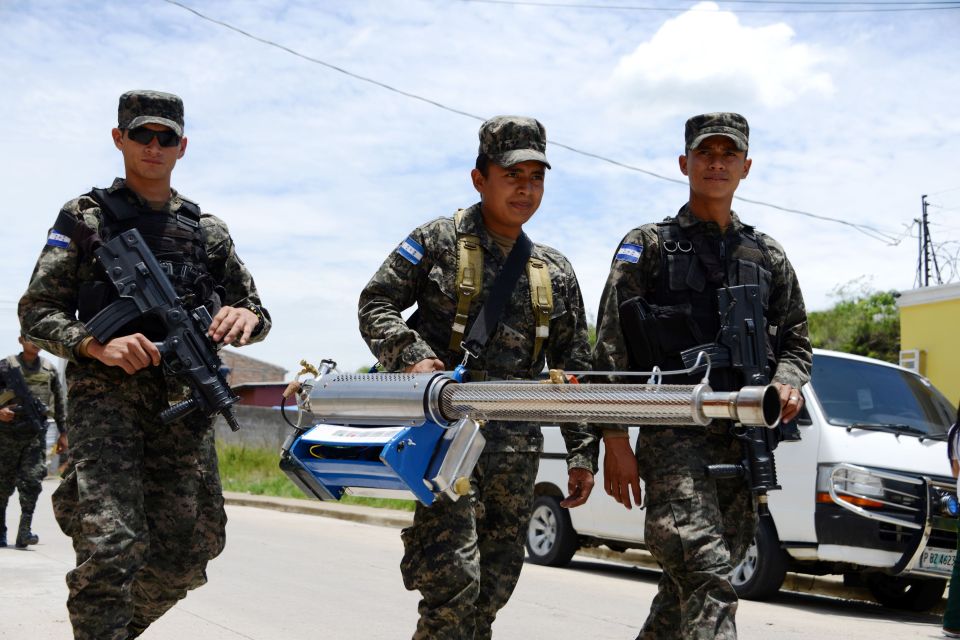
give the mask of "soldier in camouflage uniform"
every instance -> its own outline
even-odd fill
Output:
[[[118,127],[112,130],[113,142],[124,158],[125,176],[103,190],[94,190],[68,202],[49,235],[19,306],[21,325],[31,341],[68,360],[67,376],[71,454],[65,476],[53,497],[55,515],[63,531],[73,539],[78,566],[67,574],[68,606],[76,640],[118,640],[136,637],[189,591],[206,583],[205,566],[225,547],[225,517],[211,419],[196,411],[164,426],[157,414],[185,396],[185,386],[160,365],[162,357],[154,343],[165,336],[148,318],[133,320],[103,345],[92,337],[83,323],[116,297],[85,241],[83,229],[107,239],[130,227],[139,229],[188,309],[203,304],[214,317],[208,335],[216,343],[240,345],[263,339],[271,326],[250,274],[238,256],[226,225],[169,187],[172,170],[188,145],[183,133],[183,104],[178,96],[154,91],[132,91],[120,96]],[[60,232],[62,217],[75,222],[76,238]]]
[[[384,262],[359,296],[360,332],[382,365],[390,371],[421,372],[452,370],[463,358],[459,340],[475,321],[506,258],[542,199],[546,162],[544,126],[530,117],[498,116],[481,126],[479,155],[471,177],[482,200],[453,217],[438,218],[415,229]],[[428,508],[418,503],[413,525],[402,532],[405,553],[400,566],[406,588],[421,591],[420,617],[414,638],[448,639],[490,638],[493,621],[514,590],[523,562],[523,542],[531,512],[542,437],[538,424],[491,421],[482,427],[487,445],[476,467],[471,495],[454,502],[443,496]],[[469,380],[537,379],[547,362],[550,367],[581,371],[590,364],[587,328],[578,281],[568,260],[553,248],[534,243],[527,272],[522,273],[484,350],[468,363]],[[568,450],[569,494],[564,506],[582,505],[592,489],[599,443],[590,429],[566,424],[563,431]],[[461,293],[457,279],[471,268],[458,263],[459,242],[470,235],[482,254],[482,283],[466,313],[457,314]],[[547,269],[553,309],[532,308],[530,264],[536,262]],[[416,304],[416,320],[405,324],[400,312]]]
[[[30,420],[22,410],[22,405],[30,400],[17,397],[12,390],[0,387],[0,469],[0,548],[7,545],[5,514],[8,501],[15,487],[19,493],[21,514],[15,545],[19,550],[38,543],[39,537],[31,531],[32,519],[46,472],[45,455],[46,421],[41,429]],[[66,448],[64,401],[59,373],[51,362],[39,357],[39,347],[20,336],[19,340],[22,348],[21,354],[8,356],[2,366],[20,369],[32,396],[48,408],[53,406],[53,414],[59,434],[58,448]]]
[[[678,352],[716,339],[724,311],[718,308],[717,289],[750,283],[760,285],[774,382],[779,390],[784,422],[793,419],[803,403],[799,388],[809,380],[812,360],[805,310],[796,275],[779,243],[742,222],[730,208],[735,190],[753,162],[747,158],[749,128],[744,117],[733,113],[715,113],[692,117],[686,122],[686,152],[679,157],[680,169],[690,182],[689,200],[673,218],[633,229],[624,237],[613,260],[599,309],[594,364],[595,370],[650,370],[654,364],[667,371],[683,368]],[[742,445],[729,434],[730,421],[716,421],[710,427],[641,427],[636,450],[631,452],[625,426],[603,429],[605,490],[619,502],[631,509],[631,496],[640,505],[639,476],[646,484],[645,542],[663,569],[658,592],[638,639],[735,639],[737,596],[730,581],[732,570],[741,562],[757,527],[756,503],[745,478],[715,480],[704,475],[707,464],[740,462]],[[659,351],[661,359],[652,363],[641,336],[623,334],[624,313],[640,299],[655,320],[657,335],[644,337],[657,342],[651,351]],[[745,384],[733,370],[714,370],[710,383],[716,390],[732,390]],[[699,381],[697,375],[666,380],[689,385]]]

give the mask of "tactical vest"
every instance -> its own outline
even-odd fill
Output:
[[[458,210],[454,217],[457,234],[457,276],[456,280],[457,300],[456,314],[452,325],[449,349],[455,353],[462,352],[461,343],[466,332],[470,305],[483,288],[483,256],[479,237],[459,231],[463,210]],[[533,361],[537,361],[544,342],[549,337],[549,322],[553,307],[552,287],[548,266],[544,261],[531,256],[527,263],[527,272],[530,289],[530,299],[535,321]]]
[[[131,202],[119,192],[111,193],[104,189],[93,189],[88,195],[100,205],[102,215],[99,236],[105,242],[125,231],[136,228],[140,233],[167,275],[187,309],[205,305],[213,316],[221,306],[223,291],[211,278],[208,267],[209,262],[200,221],[201,212],[198,205],[184,198],[178,213],[167,213],[144,208]],[[79,288],[78,318],[85,323],[118,297],[115,288],[101,272],[95,279],[81,284]],[[146,317],[134,321],[118,331],[116,335],[128,335],[135,332],[143,333],[152,339],[163,337],[160,325]]]
[[[43,366],[43,362],[38,357],[36,370],[25,368],[16,355],[9,355],[0,362],[4,367],[19,369],[31,393],[46,406],[52,409],[53,401],[52,397],[51,378],[57,374]],[[19,397],[10,389],[4,389],[0,394],[0,408],[15,403],[22,405],[28,399]],[[34,431],[33,425],[23,418],[18,417],[11,425],[20,432],[25,431]]]
[[[758,285],[764,317],[769,303],[771,279],[771,261],[768,249],[751,226],[743,226],[739,233],[717,236],[704,233],[687,233],[673,218],[657,224],[660,253],[659,277],[654,290],[647,298],[657,319],[663,360],[659,365],[663,370],[684,369],[680,352],[691,347],[716,342],[727,310],[719,309],[717,294],[718,288],[741,285]],[[731,390],[744,384],[735,371],[714,369],[710,381],[715,390]],[[763,329],[766,336],[768,362],[774,362],[774,339],[778,327],[769,325]],[[698,382],[699,375],[689,377],[688,382]]]

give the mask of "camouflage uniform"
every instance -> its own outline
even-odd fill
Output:
[[[122,370],[79,355],[77,349],[90,332],[76,319],[80,286],[97,278],[99,268],[91,255],[81,255],[75,243],[52,230],[19,305],[20,322],[28,339],[50,352],[67,359],[70,458],[64,478],[53,497],[55,515],[63,531],[72,538],[78,566],[67,574],[68,606],[76,640],[117,640],[136,637],[189,591],[206,583],[206,563],[224,549],[226,521],[211,420],[197,412],[163,426],[157,414],[185,396],[185,386],[158,367],[147,367],[130,376]],[[224,289],[223,304],[257,308],[263,319],[250,341],[263,340],[270,328],[269,314],[263,309],[253,279],[236,252],[226,224],[218,218],[204,213],[200,220],[209,274]],[[151,206],[118,178],[107,191],[123,198],[144,215],[177,216],[186,204],[175,190],[162,208],[145,213]],[[64,205],[64,210],[99,232],[105,215],[96,199],[84,194]],[[120,126],[146,122],[175,125],[182,132],[182,110],[178,122],[150,116],[125,119],[121,97]]]
[[[19,493],[21,516],[18,532],[18,542],[27,539],[31,532],[32,517],[42,488],[42,480],[46,476],[45,449],[46,428],[39,429],[20,412],[12,423],[0,423],[0,547],[6,544],[5,513],[8,501],[15,487]],[[62,433],[65,427],[64,399],[59,374],[52,362],[38,357],[32,365],[28,364],[19,355],[6,358],[9,365],[20,368],[31,392],[36,399],[53,409],[53,414],[58,430]],[[0,394],[0,406],[11,407],[21,405],[23,401],[8,391]]]
[[[648,617],[637,639],[710,638],[736,638],[734,617],[738,598],[730,580],[733,569],[741,562],[756,530],[757,516],[754,498],[745,479],[708,479],[703,470],[708,464],[740,462],[742,445],[728,434],[729,421],[716,421],[708,428],[656,426],[640,428],[636,451],[640,475],[646,485],[645,543],[664,571]],[[733,273],[738,259],[758,263],[762,258],[746,247],[745,233],[753,232],[767,249],[771,274],[769,303],[765,313],[768,323],[779,328],[779,354],[773,380],[799,389],[809,379],[812,360],[804,304],[795,273],[781,246],[772,238],[745,226],[732,211],[731,222],[723,232],[716,223],[699,220],[685,204],[674,219],[687,237],[703,237],[703,246],[726,247],[724,286],[738,284]],[[628,370],[631,365],[618,311],[621,303],[637,296],[659,305],[657,286],[661,281],[661,237],[656,224],[647,224],[629,231],[620,244],[601,298],[593,363],[596,370]],[[710,260],[693,250],[698,261]]]
[[[430,508],[418,503],[413,525],[402,532],[405,551],[401,566],[405,587],[421,591],[420,616],[415,638],[489,638],[497,611],[505,605],[516,585],[523,562],[523,543],[534,497],[534,484],[543,439],[538,425],[513,422],[488,422],[482,429],[487,442],[472,479],[472,494],[455,502],[441,496]],[[415,229],[406,242],[388,257],[361,293],[359,305],[360,332],[385,369],[396,371],[428,358],[439,358],[449,371],[462,361],[462,354],[448,349],[456,310],[457,232],[478,236],[483,252],[483,288],[470,307],[468,327],[474,322],[506,257],[485,228],[480,203],[465,210],[458,224],[451,218],[438,218]],[[529,278],[523,272],[483,353],[469,364],[473,379],[536,379],[544,369],[544,356],[550,367],[581,371],[590,364],[587,328],[581,294],[572,266],[562,254],[547,246],[534,244],[532,255],[548,264],[554,304],[549,324],[549,335],[536,359],[533,355],[536,322],[531,304]],[[595,470],[598,442],[592,431],[573,425],[562,426],[568,450],[568,466]],[[408,327],[399,313],[416,304],[419,316],[415,328]],[[404,249],[411,240],[423,250],[419,259]]]

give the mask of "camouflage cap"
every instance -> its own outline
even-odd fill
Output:
[[[734,141],[738,149],[742,151],[748,151],[749,127],[746,119],[740,114],[729,112],[718,112],[699,115],[692,117],[686,121],[685,130],[686,149],[696,149],[703,140],[711,136],[720,135],[727,137]]]
[[[167,126],[179,136],[183,137],[184,115],[183,103],[180,97],[173,94],[148,90],[133,90],[125,93],[119,98],[118,117],[118,129],[131,129],[151,123]]]
[[[545,155],[546,135],[544,126],[536,119],[519,116],[496,116],[483,123],[479,132],[480,145],[479,153],[487,156],[496,164],[507,167],[526,161],[537,161],[542,163],[548,168],[552,168]]]

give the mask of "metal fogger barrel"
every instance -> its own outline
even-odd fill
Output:
[[[310,397],[312,412],[322,421],[353,425],[415,425],[430,421],[440,425],[448,425],[468,416],[474,419],[536,422],[541,423],[582,421],[631,425],[707,425],[714,419],[730,419],[747,426],[776,427],[780,418],[779,392],[772,385],[743,387],[740,391],[714,392],[708,385],[618,384],[550,384],[523,382],[486,382],[458,383],[444,373],[406,374],[345,374],[325,379],[313,389]]]

